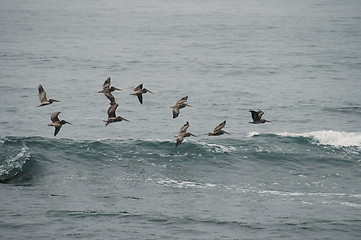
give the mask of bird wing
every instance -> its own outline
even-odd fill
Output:
[[[226,121],[224,121],[218,125],[214,130],[214,132],[220,132],[222,128],[226,125]]]
[[[182,133],[186,133],[186,132],[189,127],[189,122],[187,121],[182,127],[180,130],[180,135]]]
[[[184,139],[185,135],[185,133],[180,133],[177,138],[176,147],[181,144]]]
[[[60,124],[56,126],[55,125],[55,129],[54,136],[56,136],[60,130],[62,125]]]
[[[38,86],[39,94],[39,98],[40,102],[46,102],[47,100],[46,92],[45,91],[42,85],[41,84]]]
[[[105,91],[104,94],[110,101],[112,105],[115,103],[115,99],[113,95],[112,95],[110,91]]]
[[[143,104],[143,97],[141,93],[139,94],[137,94],[138,99],[141,104]]]
[[[257,112],[253,110],[248,111],[251,112],[251,115],[254,122],[260,119],[258,117],[258,112]]]
[[[50,118],[53,123],[60,121],[58,117],[58,115],[62,112],[54,112],[51,116],[51,118]]]
[[[119,105],[115,103],[116,104],[111,105],[108,110],[108,118],[115,118],[116,116],[115,112],[117,108]]]
[[[186,102],[188,98],[188,96],[186,96],[182,98],[178,101],[177,101],[176,105],[180,105]]]
[[[138,84],[140,85],[136,86],[133,90],[136,92],[142,89],[143,88],[143,84]]]
[[[174,108],[173,106],[173,118],[174,118],[178,117],[179,113],[179,107],[175,106]]]
[[[260,110],[257,112],[258,116],[259,120],[260,120],[264,113],[264,112]]]
[[[110,84],[111,79],[109,76],[108,79],[104,82],[103,86],[103,90],[105,88],[110,88],[111,82]]]

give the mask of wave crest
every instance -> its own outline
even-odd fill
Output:
[[[287,132],[269,133],[264,133],[284,137],[301,137],[311,139],[311,143],[319,145],[333,146],[338,148],[345,147],[354,147],[361,148],[361,133],[356,132],[352,133],[340,131],[327,130],[323,130],[319,131],[314,131],[303,133],[291,133]],[[248,137],[251,137],[260,135],[263,133],[253,132],[249,132]]]

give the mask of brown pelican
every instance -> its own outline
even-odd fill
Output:
[[[46,93],[42,85],[41,84],[38,86],[39,94],[39,99],[41,103],[41,104],[36,107],[39,107],[51,104],[54,102],[60,102],[60,101],[53,99],[49,99],[48,101],[46,94]]]
[[[182,127],[180,130],[179,134],[175,137],[177,137],[177,141],[175,147],[176,147],[181,144],[185,137],[193,136],[197,137],[195,135],[189,132],[187,132],[187,130],[189,127],[189,122],[187,121]]]
[[[72,124],[64,120],[59,120],[58,115],[62,112],[54,112],[51,116],[51,118],[50,118],[52,122],[51,124],[48,124],[48,126],[54,126],[55,128],[54,136],[56,136],[60,130],[60,127],[61,129],[62,125],[67,124]]]
[[[178,101],[177,101],[176,105],[175,105],[171,107],[169,107],[173,109],[173,118],[174,118],[178,117],[179,113],[179,109],[181,109],[187,106],[190,107],[191,107],[191,106],[185,103],[187,101],[188,97],[189,96],[186,96],[184,97]]]
[[[103,87],[104,88],[100,91],[98,91],[98,93],[102,93],[110,100],[110,104],[112,105],[115,104],[115,99],[113,95],[110,93],[116,90],[121,91],[121,89],[111,86],[113,87],[110,87],[110,83],[111,79],[110,77],[104,82]]]
[[[98,91],[98,93],[111,92],[115,91],[116,90],[122,91],[121,90],[121,89],[113,87],[114,86],[110,87],[111,83],[111,81],[110,83],[111,79],[109,76],[106,81],[105,81],[103,85],[103,89],[100,91]]]
[[[212,136],[223,135],[224,133],[229,134],[229,133],[221,129],[224,127],[225,127],[226,123],[226,121],[224,121],[218,125],[214,130],[214,131],[207,134],[210,136]]]
[[[251,109],[251,110],[248,111],[251,112],[252,118],[253,120],[254,121],[249,123],[258,124],[268,122],[272,122],[265,119],[261,119],[262,115],[263,117],[264,112],[260,110],[256,111],[255,111]]]
[[[110,123],[116,122],[124,120],[129,122],[130,121],[120,116],[116,116],[115,112],[117,108],[119,105],[116,103],[114,103],[114,104],[110,106],[107,113],[108,113],[108,119],[106,120],[102,120],[107,123],[104,125],[106,126]]]
[[[131,95],[135,95],[137,96],[140,103],[142,104],[143,102],[143,98],[142,94],[145,93],[147,93],[148,92],[153,94],[154,93],[145,88],[143,88],[143,84],[140,84],[132,90],[134,90],[133,94],[132,92]]]

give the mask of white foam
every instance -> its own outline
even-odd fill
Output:
[[[268,134],[274,134],[278,136],[287,137],[301,137],[310,138],[314,144],[321,145],[325,145],[337,147],[356,147],[361,148],[361,133],[355,132],[352,133],[329,130],[323,130],[319,131],[314,131],[303,133],[275,132],[277,133],[265,133]],[[249,132],[248,137],[252,137],[254,136],[261,135],[261,133],[255,132]]]
[[[12,169],[17,168],[22,169],[22,167],[30,156],[30,154],[27,147],[25,146],[23,146],[18,154],[5,160],[4,164],[0,166],[0,174],[8,174]]]
[[[215,184],[207,183],[200,183],[189,181],[180,181],[169,179],[159,179],[155,181],[161,185],[169,186],[177,188],[213,188],[217,186]]]
[[[224,145],[208,143],[204,142],[200,142],[194,141],[194,142],[199,144],[203,146],[209,147],[210,149],[215,151],[216,153],[231,152],[236,150],[236,148],[232,146],[224,146]]]

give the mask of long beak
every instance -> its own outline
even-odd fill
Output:
[[[53,99],[54,102],[59,102],[61,101],[57,100]]]
[[[121,89],[117,88],[114,87],[115,90],[123,91]]]

